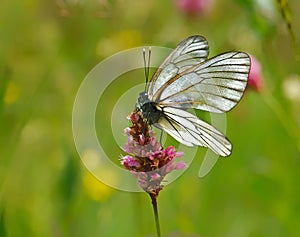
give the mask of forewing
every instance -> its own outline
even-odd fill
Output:
[[[151,101],[152,95],[155,94],[158,89],[168,81],[175,76],[192,67],[206,60],[208,56],[209,50],[208,43],[205,38],[201,36],[195,35],[196,36],[191,36],[184,40],[174,49],[157,70],[150,81],[147,93]]]
[[[246,87],[250,68],[250,58],[246,53],[240,52],[229,52],[217,56],[186,70],[179,75],[175,76],[167,81],[164,85],[159,88],[153,96],[152,100],[160,104],[160,106],[166,106],[184,108],[193,108],[213,112],[221,113],[231,110],[240,100]]]
[[[161,118],[156,126],[162,129],[181,143],[188,146],[194,146],[194,145],[207,147],[213,151],[217,154],[221,156],[227,156],[231,154],[232,145],[231,144],[222,133],[209,124],[201,120],[194,115],[184,110],[176,108],[169,107],[165,107],[163,110],[165,116]]]

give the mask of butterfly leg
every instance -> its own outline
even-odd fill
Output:
[[[163,129],[162,131],[161,129],[160,138],[160,140],[159,141],[161,145],[162,143]]]

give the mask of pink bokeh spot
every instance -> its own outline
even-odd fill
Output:
[[[177,9],[183,13],[190,15],[199,15],[206,12],[211,9],[212,6],[214,1],[212,0],[175,0],[175,5]]]
[[[262,91],[264,86],[263,79],[262,71],[260,62],[252,55],[250,55],[251,62],[251,66],[249,76],[247,87],[248,89],[252,89],[259,92]]]

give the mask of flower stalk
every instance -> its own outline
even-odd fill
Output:
[[[137,178],[138,184],[143,190],[149,194],[152,202],[157,232],[157,237],[161,237],[161,234],[159,221],[157,199],[159,193],[163,188],[163,182],[166,175],[175,170],[181,170],[187,167],[183,161],[175,162],[178,158],[182,157],[183,153],[181,152],[176,152],[174,146],[170,146],[164,149],[160,143],[156,140],[155,134],[138,108],[128,117],[132,124],[130,127],[125,129],[125,132],[128,137],[127,143],[125,146],[125,151],[130,154],[121,158],[121,164]]]
[[[161,237],[160,225],[159,220],[158,210],[157,201],[157,195],[154,194],[150,194],[149,192],[150,197],[152,201],[152,205],[154,213],[156,228],[157,233],[157,237]]]

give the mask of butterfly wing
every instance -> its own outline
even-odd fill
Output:
[[[209,50],[207,41],[202,36],[192,36],[181,42],[166,59],[153,76],[150,82],[146,93],[149,100],[154,102],[159,109],[163,114],[155,125],[165,131],[181,143],[188,146],[193,146],[195,145],[207,147],[219,155],[224,156],[230,155],[232,146],[223,134],[212,126],[185,110],[188,108],[194,108],[212,112],[222,113],[228,111],[234,107],[241,98],[246,87],[250,68],[250,58],[246,53],[238,52],[228,52],[207,60]]]
[[[155,94],[157,90],[169,80],[175,76],[192,67],[199,64],[199,63],[204,61],[208,58],[209,48],[208,43],[205,38],[201,36],[195,35],[196,36],[191,36],[184,40],[174,49],[157,70],[151,79],[147,92],[150,100],[152,99],[153,94]]]
[[[222,133],[209,124],[201,120],[196,116],[184,110],[178,108],[168,107],[163,108],[164,115],[165,116],[161,117],[156,126],[163,130],[173,137],[178,141],[183,144],[187,146],[195,146],[193,145],[208,147],[217,154],[221,156],[227,156],[231,154],[232,145]]]
[[[191,67],[169,79],[162,85],[159,85],[154,94],[152,100],[158,103],[162,107],[192,108],[199,109],[211,112],[222,113],[231,110],[240,100],[246,87],[250,68],[250,58],[246,53],[240,52],[229,52],[217,56]],[[166,76],[161,74],[157,77],[164,77]],[[156,81],[162,81],[164,80],[158,79]]]

